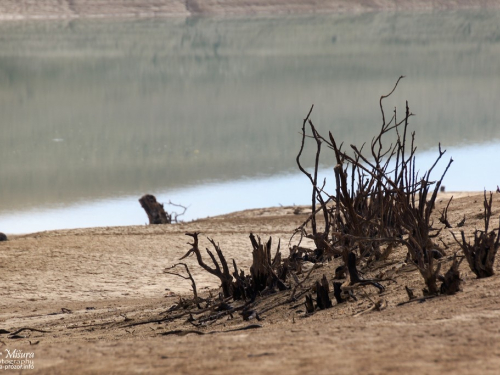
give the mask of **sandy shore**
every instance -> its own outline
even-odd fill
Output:
[[[407,300],[405,286],[412,287],[420,296],[423,282],[415,266],[399,264],[404,257],[404,249],[399,249],[386,261],[377,266],[375,272],[393,273],[394,282],[386,283],[387,290],[381,295],[367,288],[368,298],[384,298],[388,307],[380,312],[367,312],[372,303],[366,297],[305,317],[302,299],[291,307],[287,304],[262,315],[262,329],[223,333],[246,325],[238,315],[196,329],[219,333],[208,335],[161,335],[168,331],[194,329],[188,321],[182,320],[129,327],[130,323],[159,317],[177,302],[180,295],[190,296],[189,281],[162,273],[165,268],[175,263],[190,248],[185,233],[199,230],[203,247],[210,247],[207,236],[217,241],[228,259],[235,259],[241,269],[248,270],[251,260],[250,231],[266,239],[272,235],[275,245],[280,239],[284,255],[288,255],[288,242],[293,231],[307,216],[307,210],[298,210],[295,206],[246,211],[177,225],[118,227],[55,231],[12,237],[6,242],[0,242],[0,264],[2,275],[0,294],[0,352],[6,354],[6,349],[34,353],[34,374],[56,374],[201,373],[227,374],[244,373],[315,373],[425,374],[496,374],[500,363],[500,277],[500,263],[496,262],[496,276],[477,280],[464,262],[461,267],[463,291],[455,295],[402,306],[396,304]],[[449,211],[449,220],[454,227],[465,215],[467,219],[463,228],[468,235],[482,226],[482,194],[457,194],[449,193],[438,198],[436,214],[446,206],[448,195],[455,195]],[[192,256],[187,261],[200,290],[205,293],[207,287],[216,287],[219,281],[200,268]],[[460,249],[447,229],[441,235],[448,256]],[[313,272],[312,279],[333,274],[340,260],[335,260]],[[493,206],[494,227],[500,214],[500,194],[495,194]],[[13,338],[6,334],[26,327],[30,327]],[[451,256],[444,261],[443,269],[448,269]]]
[[[140,1],[116,0],[103,1],[99,0],[45,0],[41,1],[19,0],[3,0],[0,4],[0,20],[39,19],[64,19],[96,17],[151,17],[209,15],[239,15],[272,14],[316,13],[349,12],[396,11],[423,11],[448,9],[495,8],[500,7],[499,1],[491,0],[457,0],[453,1],[443,0],[306,0],[224,0],[144,0]]]
[[[133,326],[129,323],[162,317],[183,296],[190,296],[189,282],[162,272],[189,250],[187,232],[202,232],[202,247],[210,247],[207,236],[218,242],[227,258],[237,260],[239,267],[248,271],[251,261],[250,231],[264,238],[272,237],[275,244],[280,240],[286,257],[291,232],[307,218],[307,211],[290,206],[246,211],[177,225],[117,227],[53,231],[12,237],[6,242],[0,242],[0,264],[2,281],[0,291],[0,352],[3,359],[14,350],[32,354],[32,369],[7,371],[7,373],[52,374],[274,374],[278,373],[295,374],[403,374],[497,374],[500,362],[500,262],[495,263],[496,276],[477,280],[464,262],[461,267],[462,291],[458,294],[400,306],[407,299],[405,285],[421,294],[423,280],[414,266],[402,264],[404,249],[400,248],[375,271],[392,274],[393,280],[382,295],[366,289],[367,297],[306,316],[302,299],[292,306],[284,305],[263,314],[260,329],[226,332],[246,326],[238,314],[205,327],[195,327],[203,334],[162,335],[169,331],[194,329],[188,319]],[[0,4],[0,20],[67,19],[91,17],[129,17],[266,14],[428,10],[497,7],[498,1],[388,0],[237,1],[165,0],[152,1],[98,0],[39,1],[3,0]],[[482,194],[455,194],[448,220],[455,226],[465,215],[467,219],[463,228],[468,236],[482,226]],[[218,286],[218,281],[201,269],[192,257],[186,260],[202,293]],[[451,255],[460,249],[448,231],[442,231],[447,256],[443,268],[448,269]],[[312,280],[333,274],[339,259],[323,266],[312,274]],[[388,306],[381,311],[370,311],[370,299],[382,298]],[[500,214],[500,194],[495,194],[493,206],[494,227]],[[439,197],[435,215],[446,206],[448,194]]]

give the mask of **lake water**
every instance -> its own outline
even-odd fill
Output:
[[[420,169],[427,169],[436,155],[438,141],[448,150],[442,168],[450,155],[455,160],[444,182],[448,191],[494,189],[500,182],[500,105],[500,12],[484,11],[417,13],[379,13],[348,15],[240,18],[183,18],[127,20],[92,20],[9,22],[0,23],[0,230],[8,234],[63,228],[144,224],[148,220],[137,199],[150,192],[162,202],[171,201],[189,206],[184,221],[249,208],[310,203],[310,186],[299,172],[294,161],[300,146],[299,130],[311,104],[316,105],[311,118],[322,134],[332,131],[337,140],[359,145],[372,139],[381,124],[378,97],[389,92],[400,75],[407,75],[386,105],[389,114],[394,106],[402,116],[407,99],[414,114],[410,128],[416,132]],[[324,175],[331,176],[332,155],[325,150],[323,159]],[[304,163],[311,167],[314,158],[309,152]]]

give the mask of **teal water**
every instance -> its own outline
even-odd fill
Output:
[[[497,155],[500,145],[500,12],[469,11],[407,14],[403,13],[235,19],[207,18],[135,20],[96,20],[17,22],[0,23],[0,232],[15,233],[74,227],[144,224],[147,219],[137,200],[143,193],[153,193],[163,202],[173,201],[190,207],[184,217],[188,220],[253,207],[309,203],[309,187],[305,178],[296,172],[295,157],[300,146],[299,132],[303,118],[314,103],[313,121],[323,134],[330,130],[338,140],[358,144],[369,141],[381,125],[378,97],[390,91],[399,75],[407,75],[385,107],[403,113],[406,99],[415,115],[410,122],[422,154],[422,169],[427,168],[425,155],[433,155],[439,141],[455,161],[445,181],[448,190],[495,190],[500,178]],[[321,163],[327,168],[332,163],[327,151]],[[311,165],[314,157],[309,151],[304,164]]]

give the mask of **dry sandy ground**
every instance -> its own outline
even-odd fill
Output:
[[[195,328],[184,318],[177,321],[128,326],[149,319],[162,319],[166,310],[177,303],[179,293],[189,295],[189,282],[163,273],[164,268],[176,262],[190,247],[185,232],[197,231],[217,241],[228,259],[235,258],[240,267],[247,270],[251,260],[250,231],[265,238],[272,235],[275,245],[280,238],[284,255],[288,255],[288,241],[292,232],[307,216],[307,209],[297,215],[294,206],[246,211],[214,218],[176,225],[84,229],[46,232],[14,237],[0,244],[0,266],[2,282],[0,292],[0,330],[12,332],[25,327],[34,328],[45,332],[24,330],[15,338],[0,332],[0,361],[15,349],[34,354],[33,369],[21,372],[46,374],[205,373],[221,374],[274,373],[301,374],[314,373],[417,374],[497,374],[500,364],[500,263],[496,262],[497,275],[477,281],[464,262],[461,267],[464,290],[457,294],[399,306],[407,297],[404,287],[409,285],[419,296],[424,283],[414,266],[402,264],[404,249],[397,251],[388,260],[377,265],[370,277],[383,272],[397,282],[385,282],[387,289],[380,297],[370,286],[365,291],[370,298],[383,298],[388,307],[381,311],[366,311],[372,303],[359,292],[359,300],[304,316],[303,296],[294,304],[286,304],[262,314],[261,328],[234,332],[223,332],[249,325],[238,315],[226,317],[204,327]],[[482,194],[455,194],[450,209],[450,222],[454,225],[466,216],[466,234],[482,227]],[[217,281],[198,266],[193,258],[187,259],[200,290],[205,286],[217,286]],[[330,281],[338,261],[334,260],[311,274],[311,280],[318,279],[325,273]],[[448,256],[459,250],[448,230],[442,233]],[[174,329],[203,331],[205,335],[189,334],[182,336],[161,334]],[[494,227],[498,226],[500,211],[500,194],[494,194]],[[280,295],[264,297],[263,307],[280,299]],[[436,212],[442,209],[448,200],[441,195]],[[204,246],[209,246],[208,240],[200,235]],[[442,267],[448,269],[449,258]]]
[[[17,19],[56,19],[90,17],[143,17],[166,16],[217,15],[285,14],[304,13],[347,12],[392,11],[412,11],[496,7],[500,6],[498,0],[350,0],[105,0],[42,0],[38,1],[28,0],[1,0],[0,5],[0,20]]]
[[[382,298],[388,305],[383,311],[369,311],[371,300],[360,295],[358,300],[305,317],[302,297],[296,304],[286,304],[262,314],[261,329],[225,332],[249,325],[238,314],[198,329],[206,334],[161,335],[175,329],[189,330],[194,328],[185,320],[129,326],[134,323],[163,317],[166,310],[177,303],[179,294],[189,294],[189,282],[163,273],[164,268],[174,264],[189,248],[185,233],[197,231],[216,240],[229,260],[235,258],[241,268],[247,269],[251,261],[250,231],[265,238],[281,239],[283,251],[286,255],[291,232],[306,218],[306,212],[296,215],[294,206],[249,211],[172,226],[105,228],[48,232],[14,237],[7,242],[0,242],[0,365],[5,366],[9,353],[15,350],[34,355],[26,365],[34,369],[5,371],[6,373],[41,374],[125,374],[132,373],[163,374],[249,374],[309,374],[402,374],[498,374],[500,366],[500,294],[499,261],[496,265],[497,275],[483,280],[474,279],[466,264],[462,263],[463,291],[456,295],[396,306],[407,299],[404,286],[413,287],[419,295],[424,283],[414,266],[402,264],[404,249],[397,251],[374,272],[390,273],[396,282],[386,283],[387,290],[379,296],[369,288],[364,292],[371,298]],[[310,0],[241,1],[149,0],[141,1],[99,0],[1,0],[0,19],[70,18],[124,16],[162,16],[204,14],[245,14],[393,10],[418,10],[498,6],[498,1],[390,0]],[[465,215],[467,219],[465,229],[469,235],[475,228],[482,228],[482,195],[462,194],[460,199],[456,194],[450,210],[450,222],[455,225]],[[217,286],[217,280],[202,271],[190,257],[187,261],[200,288]],[[334,261],[313,272],[311,279],[318,279],[325,273],[330,280],[338,263]],[[449,233],[444,230],[443,238],[448,256],[459,249]],[[500,194],[496,194],[494,205],[495,227],[500,213]],[[436,211],[443,208],[447,201],[443,195]],[[281,296],[274,295],[267,298],[270,304]],[[8,334],[27,327],[13,338]],[[203,246],[210,246],[203,237]]]

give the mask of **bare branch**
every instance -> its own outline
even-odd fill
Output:
[[[169,274],[180,277],[184,279],[189,279],[191,282],[193,292],[194,296],[194,300],[197,306],[201,309],[198,296],[196,284],[194,279],[186,263],[177,263],[172,266],[165,269],[163,273]],[[174,272],[173,272],[169,270],[173,269],[178,266],[183,266],[185,269],[188,275],[187,277],[181,274]]]

